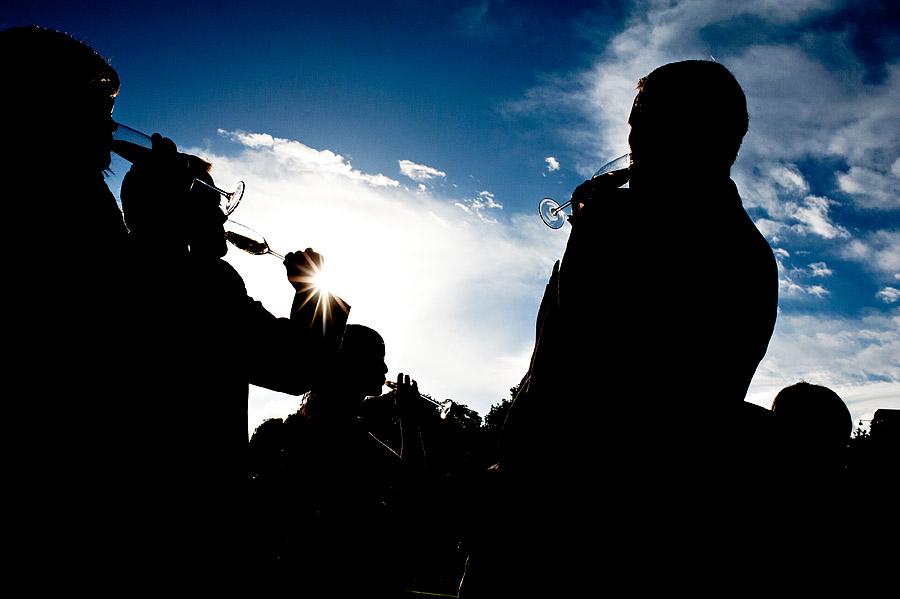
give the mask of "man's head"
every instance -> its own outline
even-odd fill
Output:
[[[215,257],[224,256],[227,251],[223,226],[227,218],[220,206],[220,197],[218,193],[200,184],[192,184],[194,177],[213,184],[209,171],[212,166],[198,157],[177,153],[171,140],[154,136],[154,154],[150,160],[133,165],[122,181],[121,198],[125,222],[132,234],[153,243],[156,247],[179,251],[187,250]]]
[[[187,208],[186,221],[188,233],[187,241],[192,252],[199,252],[209,256],[222,257],[229,251],[225,238],[224,223],[228,220],[221,208],[221,196],[216,192],[199,184],[194,184],[189,194],[190,198]],[[201,173],[198,178],[213,185],[212,177],[207,173]]]
[[[4,158],[8,151],[41,164],[40,156],[51,156],[58,168],[85,169],[101,172],[108,167],[113,125],[111,114],[114,98],[119,88],[119,79],[115,70],[89,46],[63,33],[35,26],[9,28],[0,32],[0,79],[3,83],[2,108]]]
[[[632,155],[632,179],[645,173],[676,172],[687,166],[718,175],[729,173],[748,126],[748,114],[744,93],[733,75],[723,65],[710,61],[685,61],[668,64],[658,68],[640,80],[629,120],[630,128],[629,143]]]

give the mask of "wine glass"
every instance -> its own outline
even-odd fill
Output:
[[[150,136],[120,123],[115,123],[116,129],[113,135],[112,151],[133,164],[137,161],[146,159],[152,146],[152,140]],[[227,192],[198,178],[193,178],[192,186],[197,183],[219,193],[223,198],[220,207],[227,217],[236,209],[242,198],[245,186],[243,180],[237,183],[235,191]]]
[[[253,255],[260,255],[269,254],[284,260],[284,256],[272,250],[263,236],[255,230],[229,219],[224,225],[225,231],[225,239],[234,246]]]
[[[441,419],[445,419],[451,410],[454,403],[451,399],[447,399],[439,401],[425,395],[420,394],[420,398],[424,399],[439,409]],[[395,391],[398,389],[398,385],[396,381],[390,380],[385,380],[384,385]]]
[[[570,205],[572,200],[560,205],[554,200],[550,198],[543,198],[539,205],[539,213],[544,223],[549,227],[553,229],[561,228],[568,218],[564,210]],[[609,162],[600,168],[591,178],[594,179],[605,174],[626,169],[630,166],[630,154],[624,154]]]

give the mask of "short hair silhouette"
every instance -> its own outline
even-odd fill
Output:
[[[0,31],[0,79],[4,86],[1,112],[5,140],[15,140],[3,153],[5,159],[13,158],[18,163],[27,163],[23,157],[45,155],[50,143],[55,154],[54,168],[81,172],[102,171],[108,167],[112,128],[111,109],[120,84],[116,70],[90,46],[64,33],[36,26],[23,26]]]
[[[71,90],[96,85],[101,87],[106,95],[115,95],[120,87],[118,75],[105,59],[88,45],[64,33],[37,26],[11,27],[0,32],[0,51],[4,56],[2,71],[5,85],[20,87],[24,95],[31,96],[32,101],[41,101],[40,94],[49,94],[57,100],[64,99]]]
[[[307,395],[301,411],[306,416],[313,417],[338,410],[343,411],[349,408],[354,416],[365,396],[376,394],[386,374],[386,368],[384,364],[385,348],[384,339],[375,329],[359,324],[347,324],[344,330],[340,348],[332,362]],[[334,405],[346,401],[347,405]],[[332,395],[337,390],[337,396]]]
[[[71,112],[85,105],[102,102],[111,108],[111,98],[118,93],[120,83],[117,71],[90,46],[64,33],[36,26],[12,27],[0,32],[0,55],[4,56],[0,70],[0,79],[4,84],[5,119],[13,126],[18,117],[20,128],[34,128],[34,122],[20,122],[23,117],[33,115],[51,121],[63,112]]]
[[[384,341],[382,337],[375,329],[359,324],[348,324],[345,328],[338,356],[342,361],[357,365],[371,359],[373,352],[377,354],[379,351],[383,351]]]
[[[713,61],[689,60],[661,66],[639,80],[630,118],[632,154],[649,152],[675,160],[698,152],[702,154],[702,163],[722,167],[730,167],[736,159],[742,140],[748,129],[749,121],[746,99],[740,84],[726,67]]]
[[[826,387],[802,381],[783,389],[776,395],[771,408],[780,422],[789,429],[790,434],[806,441],[814,442],[824,448],[839,449],[847,443],[852,433],[853,425],[852,418],[848,408],[838,394]]]

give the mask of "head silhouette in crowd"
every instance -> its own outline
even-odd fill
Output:
[[[722,65],[715,62],[695,60],[673,63],[659,67],[640,80],[628,122],[630,126],[629,143],[632,161],[631,187],[640,186],[646,176],[658,181],[660,176],[679,175],[675,182],[686,182],[694,173],[702,173],[704,177],[728,177],[749,123],[746,101],[742,88],[731,73]],[[664,184],[671,185],[673,180],[665,180]]]
[[[152,159],[133,165],[123,180],[121,195],[124,218],[130,232],[135,238],[144,239],[156,248],[169,248],[175,251],[189,251],[222,258],[227,252],[224,227],[227,218],[220,206],[221,197],[218,193],[200,184],[191,184],[196,177],[212,185],[213,181],[209,173],[211,165],[198,157],[177,153],[174,143],[169,139],[153,135],[154,154]],[[159,188],[184,191],[161,199],[157,192]]]
[[[845,449],[852,433],[853,424],[851,415],[843,400],[832,390],[826,387],[805,382],[799,382],[781,390],[776,396],[771,408],[782,431],[783,430],[793,458],[799,467],[816,469],[833,467],[840,463],[841,452]]]
[[[0,77],[4,82],[2,117],[5,141],[4,159],[9,151],[40,168],[47,169],[47,161],[51,161],[54,170],[87,171],[97,176],[110,166],[111,136],[114,129],[112,114],[114,99],[119,89],[119,76],[109,63],[89,46],[64,33],[36,26],[11,27],[0,32]]]
[[[337,360],[308,396],[302,412],[311,418],[326,415],[337,417],[355,417],[366,397],[380,395],[382,391],[388,369],[385,360],[385,347],[384,340],[378,332],[368,327],[357,324],[350,324],[346,327]]]

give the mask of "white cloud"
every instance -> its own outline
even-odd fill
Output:
[[[851,240],[842,248],[842,257],[848,260],[858,262],[867,270],[883,280],[895,278],[900,271],[900,230],[892,231],[875,231],[868,233],[862,237]]]
[[[791,279],[787,277],[779,277],[778,283],[779,287],[779,298],[792,297],[803,295],[805,291],[802,285],[797,284]]]
[[[850,233],[843,226],[834,224],[829,215],[829,210],[832,203],[828,198],[809,195],[802,202],[792,206],[791,217],[799,223],[794,226],[794,230],[802,234],[812,234],[820,236],[826,239],[832,239],[838,237],[849,237]]]
[[[489,208],[495,208],[502,209],[503,205],[495,200],[495,196],[492,192],[486,191],[480,191],[477,195],[481,202],[482,202]]]
[[[556,171],[560,169],[560,165],[556,158],[551,156],[544,159],[547,164],[547,170],[550,172]]]
[[[782,388],[801,380],[830,387],[838,392],[848,405],[855,419],[870,418],[875,408],[900,409],[900,310],[892,314],[867,316],[858,318],[843,318],[824,315],[791,315],[779,314],[775,330],[766,355],[759,367],[748,392],[748,401],[769,407],[776,393]]]
[[[850,236],[849,231],[841,225],[834,222],[830,214],[831,208],[835,203],[828,198],[810,194],[810,184],[794,164],[777,162],[762,162],[755,170],[763,175],[749,177],[739,172],[734,174],[746,206],[763,208],[771,218],[757,220],[757,226],[768,239],[773,240],[789,228],[794,234],[802,236],[817,236],[825,239],[846,238]]]
[[[775,184],[782,188],[788,194],[792,196],[798,195],[803,196],[809,192],[809,185],[795,165],[788,165],[780,164],[773,167],[769,174]]]
[[[808,265],[814,277],[829,277],[833,274],[832,270],[828,268],[826,262],[817,262]]]
[[[827,385],[865,383],[871,376],[900,384],[900,311],[892,314],[877,314],[854,318],[845,318],[826,315],[779,315],[774,335],[754,382],[771,386],[783,385],[784,381],[815,378]]]
[[[754,0],[746,3],[739,3],[741,10],[751,14],[756,14],[776,23],[785,24],[808,18],[814,14],[834,7],[834,0],[807,0],[791,2],[784,2],[780,0]]]
[[[810,284],[809,279],[819,279],[832,277],[834,273],[824,261],[811,263],[807,268],[790,268],[784,264],[791,257],[788,251],[777,247],[774,251],[779,275],[779,296],[781,300],[799,300],[815,298],[820,299],[831,296],[832,292],[820,283]]]
[[[808,286],[805,291],[809,294],[820,298],[831,294],[824,286],[820,285],[814,285],[812,286]]]
[[[266,134],[218,129],[221,136],[239,143],[251,150],[256,150],[256,160],[271,160],[269,172],[274,172],[276,166],[283,170],[295,173],[313,172],[330,178],[339,177],[378,187],[396,187],[400,183],[381,174],[375,175],[365,174],[353,169],[345,158],[328,150],[316,150],[299,142],[276,137]]]
[[[486,212],[493,209],[502,210],[502,204],[496,201],[493,193],[485,190],[477,193],[474,198],[465,199],[457,202],[454,204],[468,214],[474,215],[486,222],[496,223],[496,220]]]
[[[796,281],[792,277],[781,273],[778,280],[779,288],[779,300],[808,298],[810,295],[820,299],[824,297],[829,296],[831,292],[822,285],[805,285]]]
[[[234,219],[263,233],[275,251],[283,252],[310,247],[323,254],[338,294],[352,306],[350,321],[370,325],[385,336],[389,373],[405,372],[416,378],[422,391],[463,402],[482,414],[506,396],[526,371],[532,347],[536,309],[554,261],[562,256],[567,236],[547,229],[533,214],[514,214],[499,222],[486,216],[503,208],[491,192],[482,190],[470,198],[439,197],[417,189],[372,184],[373,178],[352,168],[350,163],[334,154],[261,134],[228,134],[228,138],[242,146],[237,156],[207,156],[215,165],[214,176],[224,187],[241,178],[248,187]],[[226,258],[243,276],[250,294],[276,315],[287,315],[293,293],[278,259],[251,256],[231,248]],[[250,406],[251,430],[266,417],[283,416],[295,410],[299,399],[252,387]],[[458,201],[469,209],[470,215],[453,206]]]
[[[761,218],[754,221],[757,228],[766,239],[772,244],[778,244],[781,240],[781,233],[784,232],[787,227],[785,224],[771,219]],[[773,251],[777,250],[778,251],[787,252],[782,248],[773,248]]]
[[[877,298],[888,304],[900,302],[900,289],[893,287],[885,287],[877,292],[876,295]]]
[[[435,168],[414,163],[408,160],[399,160],[400,173],[416,182],[422,183],[433,180],[437,178],[446,178],[446,173]]]
[[[828,150],[835,154],[847,157],[850,164],[887,172],[890,167],[886,160],[897,160],[897,150],[900,145],[900,107],[896,100],[900,93],[900,62],[886,65],[886,79],[877,87],[864,85],[859,80],[847,80],[836,73],[831,76],[833,91],[845,95],[845,101],[833,103],[831,98],[823,97],[822,101],[827,103],[819,106],[822,121],[835,125],[834,130],[830,132]]]
[[[839,189],[851,195],[858,206],[862,208],[888,211],[900,209],[900,177],[889,173],[881,173],[864,167],[852,166],[848,172],[838,175],[837,180]]]

